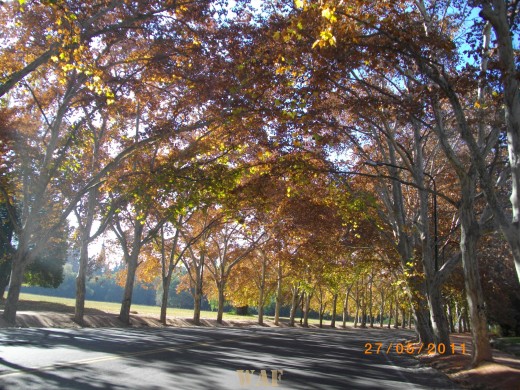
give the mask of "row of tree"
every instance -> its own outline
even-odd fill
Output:
[[[457,299],[464,290],[473,341],[473,364],[492,359],[482,273],[494,284],[495,267],[520,271],[520,115],[518,39],[518,2],[501,0],[471,1],[269,1],[260,6],[244,1],[101,1],[94,4],[73,1],[7,2],[0,5],[1,37],[0,193],[12,234],[2,236],[2,256],[9,259],[10,285],[3,318],[14,324],[24,271],[42,257],[73,217],[80,249],[75,321],[82,324],[90,244],[110,229],[125,265],[121,320],[128,323],[135,277],[160,278],[163,296],[161,320],[166,321],[167,297],[174,271],[181,263],[188,273],[184,284],[194,295],[196,324],[200,319],[200,304],[209,274],[218,303],[218,318],[221,322],[225,299],[245,301],[254,295],[261,323],[268,295],[274,293],[277,309],[289,302],[293,324],[297,307],[315,305],[321,315],[354,293],[362,322],[374,317],[374,285],[379,285],[381,315],[398,309],[386,309],[390,290],[405,294],[421,341],[449,344],[450,321],[466,304]],[[504,293],[512,304],[518,302],[516,278]],[[479,248],[498,247],[490,262]],[[479,260],[488,266],[479,272]],[[456,276],[462,262],[462,278]]]

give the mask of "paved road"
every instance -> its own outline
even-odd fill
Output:
[[[119,389],[213,389],[270,389],[276,385],[280,389],[408,389],[456,389],[447,379],[432,369],[419,367],[413,357],[394,352],[368,355],[364,354],[366,342],[382,342],[385,347],[411,337],[411,333],[404,331],[372,329],[360,330],[327,330],[246,328],[164,328],[156,329],[129,328],[121,329],[0,329],[0,389]],[[272,370],[277,370],[274,380]]]

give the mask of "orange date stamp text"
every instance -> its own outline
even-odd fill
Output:
[[[466,347],[465,343],[452,343],[448,345],[443,343],[435,344],[437,343],[427,343],[429,344],[421,343],[417,344],[407,343],[390,343],[386,344],[381,342],[367,342],[365,345],[364,355],[379,354],[387,354],[394,353],[398,355],[404,355],[402,354],[412,355],[416,354],[417,355],[423,353],[431,355],[437,354],[442,355],[446,355],[458,353],[465,354],[466,352]]]

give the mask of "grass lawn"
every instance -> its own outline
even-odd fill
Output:
[[[25,293],[21,293],[20,298],[19,311],[49,311],[73,313],[75,305],[75,299]],[[87,300],[85,303],[85,309],[92,309],[112,313],[119,313],[120,309],[120,303],[95,301]],[[143,315],[150,315],[159,317],[160,313],[160,307],[156,306],[141,305],[133,304],[130,311]],[[168,308],[167,315],[174,318],[193,318],[193,309]],[[237,315],[229,313],[224,313],[224,320],[250,320],[255,321],[258,315]],[[218,312],[208,311],[201,311],[201,319],[216,319]],[[314,325],[319,325],[319,319],[309,318],[309,324]],[[289,317],[280,317],[281,322],[289,322]],[[274,321],[274,316],[265,316],[265,320]],[[342,322],[339,318],[336,322],[336,327],[341,327]],[[322,325],[326,326],[330,325],[330,320],[324,320]],[[300,318],[298,315],[295,321],[299,325]],[[353,323],[348,321],[347,326],[353,326]],[[0,302],[0,309],[3,309],[4,304]]]
[[[62,307],[64,311],[74,311],[75,299],[40,295],[24,293],[20,293],[20,300],[33,302],[50,303],[58,305]],[[86,300],[85,305],[86,308],[94,309],[106,312],[119,313],[121,303],[93,301]],[[160,316],[160,307],[156,306],[140,305],[131,305],[131,311],[140,314]],[[192,318],[193,314],[193,310],[189,309],[168,308],[167,314],[171,317],[186,318]],[[257,318],[255,315],[241,316],[228,313],[224,313],[224,319],[232,320],[241,319],[246,319],[253,320]],[[208,319],[216,319],[218,312],[206,311],[201,311],[201,318]],[[46,305],[42,304],[40,308],[36,304],[34,308],[29,309],[22,308],[22,310],[46,310]]]

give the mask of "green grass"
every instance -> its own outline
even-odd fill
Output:
[[[75,305],[75,299],[24,293],[20,293],[20,299],[19,310],[30,311],[51,311],[73,313]],[[85,307],[87,310],[115,313],[119,314],[120,308],[120,303],[85,300]],[[160,313],[160,307],[156,306],[142,305],[132,304],[131,311],[138,314],[155,316],[159,317]],[[167,315],[174,318],[193,318],[193,309],[168,308]],[[256,321],[258,317],[255,315],[242,316],[229,313],[224,313],[224,320],[246,320]],[[210,311],[201,311],[201,319],[216,319],[218,312]],[[309,318],[309,325],[319,325],[319,319]],[[274,316],[264,316],[265,320],[274,321]],[[281,322],[289,322],[289,317],[280,317]],[[342,322],[339,318],[335,323],[338,328],[342,326]],[[324,320],[322,325],[326,326],[330,325],[330,320]],[[296,324],[299,324],[300,318],[299,315],[295,320]],[[347,325],[352,327],[354,323],[348,322]],[[3,309],[3,304],[0,302],[0,309]]]
[[[29,301],[28,303],[23,305],[23,310],[51,310],[47,304],[52,304],[56,307],[59,307],[59,311],[69,311],[73,312],[75,304],[75,300],[71,298],[67,298],[21,293],[20,300]],[[88,309],[92,309],[114,313],[119,313],[120,307],[120,303],[109,302],[105,302],[86,300],[84,305]],[[131,305],[131,311],[140,314],[153,315],[160,316],[160,307],[156,306],[140,305]],[[184,318],[193,318],[193,310],[189,309],[168,308],[167,315],[171,317]],[[258,317],[251,315],[245,316],[241,316],[228,313],[224,313],[224,319],[231,320],[243,319],[254,320]],[[217,319],[217,313],[210,311],[201,311],[201,318],[206,319]]]

